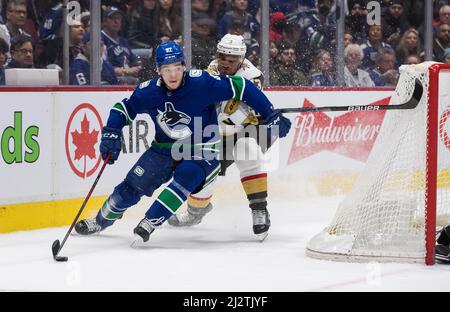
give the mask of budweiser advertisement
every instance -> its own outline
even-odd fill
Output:
[[[378,111],[350,111],[337,116],[330,116],[323,112],[307,113],[302,113],[295,117],[293,127],[294,133],[294,137],[288,160],[288,164],[290,164],[324,151],[329,151],[358,161],[365,162],[379,133],[386,111],[382,110]],[[369,103],[361,103],[361,105],[388,105],[390,98],[388,97],[375,102]],[[309,100],[304,98],[303,107],[317,107]]]

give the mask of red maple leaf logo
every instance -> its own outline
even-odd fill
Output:
[[[94,145],[98,142],[98,137],[99,131],[95,130],[90,131],[90,123],[85,114],[83,119],[81,123],[81,133],[76,130],[71,133],[73,139],[73,143],[76,147],[75,154],[75,160],[78,160],[84,157],[84,174],[86,170],[86,157],[88,157],[95,160],[96,156]]]

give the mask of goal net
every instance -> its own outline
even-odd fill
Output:
[[[314,258],[348,261],[385,261],[434,263],[436,227],[450,221],[450,66],[432,62],[427,62],[420,64],[400,67],[400,79],[389,105],[407,102],[412,95],[416,78],[422,83],[424,90],[421,100],[415,109],[403,110],[391,110],[386,113],[380,133],[365,167],[353,189],[339,206],[332,221],[325,229],[310,240],[307,246],[306,254]]]

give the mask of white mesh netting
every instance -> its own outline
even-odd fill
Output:
[[[400,80],[389,104],[403,103],[410,99],[416,78],[420,79],[424,89],[422,98],[416,109],[387,111],[380,133],[363,172],[350,193],[339,206],[335,215],[329,226],[311,239],[307,247],[307,254],[311,257],[350,261],[423,261],[425,256],[425,202],[427,139],[427,120],[429,77],[428,67],[434,63],[424,63],[413,66],[402,66]],[[438,157],[437,209],[438,223],[444,223],[449,220],[450,208],[450,195],[447,190],[450,186],[450,158],[449,149],[445,147],[444,140],[439,140]],[[442,116],[450,103],[449,78],[446,85],[441,85],[439,89],[439,116]],[[441,126],[441,135],[446,133],[446,119],[440,118],[444,121]]]

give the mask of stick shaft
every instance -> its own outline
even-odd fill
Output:
[[[54,256],[57,256],[67,240],[74,227],[85,207],[95,188],[109,160],[110,156],[110,154],[109,153],[103,163],[99,173],[96,178],[92,186],[76,216],[65,236],[61,244],[57,254]]]
[[[316,112],[348,111],[368,111],[391,110],[412,109],[416,108],[422,96],[423,92],[423,87],[420,81],[416,79],[414,90],[412,95],[410,99],[406,102],[401,104],[391,105],[361,105],[339,106],[310,107],[304,107],[288,108],[280,109],[281,113],[301,113],[305,112],[309,113]]]

